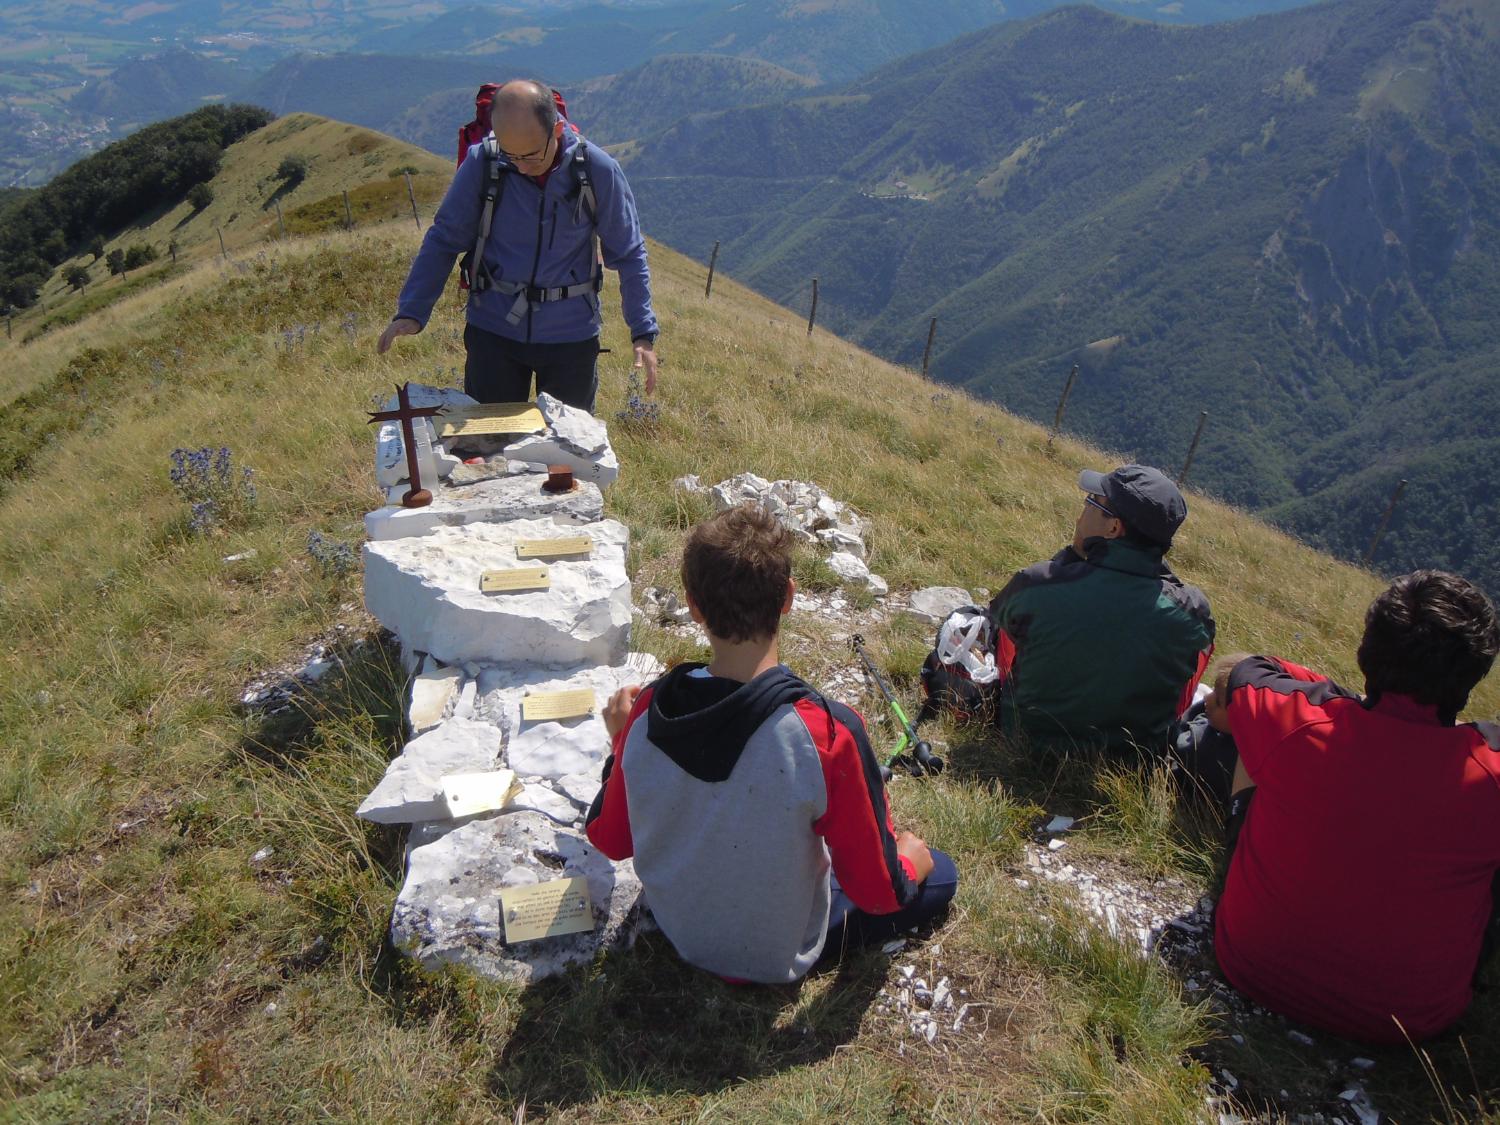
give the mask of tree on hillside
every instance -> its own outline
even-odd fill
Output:
[[[195,212],[201,211],[211,204],[214,198],[214,194],[210,186],[206,183],[197,183],[187,192],[186,199]]]
[[[115,248],[106,255],[106,263],[111,276],[124,274],[126,270],[125,253],[121,248]]]
[[[124,266],[126,270],[137,268],[155,260],[158,256],[154,247],[148,244],[133,244],[126,249],[124,260]]]
[[[283,159],[277,169],[276,176],[285,182],[288,188],[294,188],[304,180],[308,172],[309,167],[307,159],[302,155],[292,154]]]
[[[96,262],[105,255],[105,246],[102,238],[96,235],[90,242],[88,249],[93,261]]]
[[[87,268],[81,265],[76,264],[68,268],[64,275],[65,282],[76,291],[82,290],[90,283],[92,279]]]

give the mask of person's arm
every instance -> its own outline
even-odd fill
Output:
[[[649,706],[651,690],[633,686],[623,688],[612,697],[605,709],[603,718],[612,742],[612,751],[604,766],[601,787],[586,816],[585,828],[588,839],[606,857],[619,862],[634,855],[633,839],[629,822],[626,786],[622,760],[625,743],[633,723]]]
[[[604,265],[619,274],[623,316],[634,344],[652,349],[660,328],[652,308],[646,244],[640,226],[634,197],[623,172],[613,159],[594,146],[590,154],[591,161],[596,161],[596,224]]]
[[[398,298],[396,315],[393,321],[408,320],[415,322],[418,331],[424,328],[449,278],[455,259],[472,250],[478,233],[486,162],[480,153],[471,153],[456,172],[414,258],[405,284]]]
[[[857,908],[869,914],[889,914],[907,906],[915,898],[920,882],[932,871],[932,859],[925,843],[909,832],[898,837],[893,828],[878,761],[868,741],[862,720],[853,710],[841,704],[804,700],[795,705],[817,746],[824,777],[827,799],[824,813],[812,826],[828,846],[833,869],[841,888]]]

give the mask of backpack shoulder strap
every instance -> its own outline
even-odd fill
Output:
[[[481,291],[489,288],[493,280],[484,264],[483,252],[491,231],[494,216],[504,192],[506,164],[501,160],[496,139],[490,133],[482,142],[485,169],[482,190],[482,205],[474,249],[470,252],[468,265],[470,288]]]
[[[597,208],[596,197],[589,169],[588,142],[580,134],[570,162],[579,190],[578,198],[575,208],[575,220],[586,215],[591,223],[597,223]]]

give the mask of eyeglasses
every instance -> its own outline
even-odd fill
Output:
[[[1094,508],[1100,511],[1110,518],[1120,518],[1103,504],[1096,500],[1093,495],[1086,495],[1084,501],[1086,505]]]
[[[500,155],[514,164],[529,163],[544,158],[554,139],[553,135],[549,134],[543,146],[533,152],[523,155],[513,154],[500,149]]]

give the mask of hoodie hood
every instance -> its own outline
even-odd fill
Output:
[[[706,665],[693,663],[675,666],[655,685],[647,715],[647,738],[685,772],[704,782],[727,781],[747,743],[764,722],[781,707],[808,698],[818,698],[817,693],[782,664],[745,683],[721,677],[696,677],[688,674]]]

